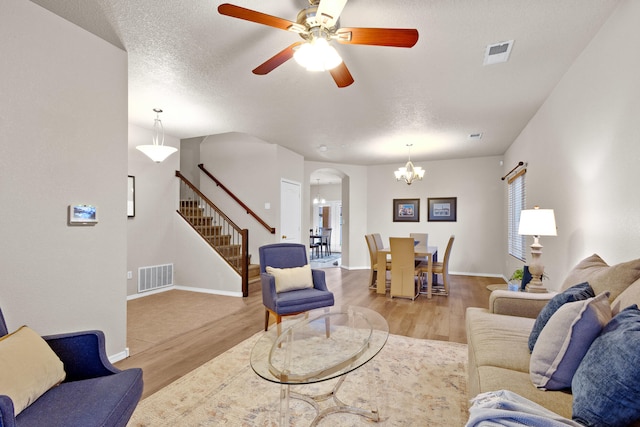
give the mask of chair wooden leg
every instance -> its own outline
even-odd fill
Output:
[[[449,293],[449,281],[448,272],[443,272],[442,277],[443,275],[443,283],[445,294],[448,295]]]
[[[269,320],[270,316],[270,311],[267,309],[265,309],[265,331],[269,330],[268,329]]]

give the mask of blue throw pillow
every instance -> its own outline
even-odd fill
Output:
[[[573,419],[586,426],[626,426],[640,419],[640,312],[636,304],[623,310],[606,325],[601,334],[592,344],[575,373],[572,382],[573,406]]]
[[[530,352],[532,351],[540,333],[550,318],[560,307],[566,303],[584,300],[595,297],[594,292],[589,283],[585,282],[573,286],[554,296],[544,307],[539,314],[535,322],[529,337],[528,343]]]

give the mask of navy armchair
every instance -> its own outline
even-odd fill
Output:
[[[33,427],[43,426],[90,427],[125,427],[141,397],[143,388],[142,370],[138,368],[129,369],[122,371],[113,366],[106,357],[105,338],[102,331],[84,331],[82,332],[44,336],[43,338],[63,363],[67,378],[59,385],[53,387],[15,417],[13,403],[10,397],[0,394],[0,427],[28,426]],[[5,320],[0,309],[0,337],[8,334]]]
[[[262,246],[259,249],[260,267],[262,287],[263,303],[265,307],[265,330],[268,329],[269,317],[273,314],[279,327],[282,316],[299,314],[311,310],[334,305],[334,294],[327,289],[325,279],[325,272],[321,270],[311,270],[312,275],[313,287],[291,290],[284,292],[276,292],[276,276],[267,273],[266,267],[284,269],[304,266],[308,264],[307,257],[307,250],[306,245],[290,243],[281,243]]]

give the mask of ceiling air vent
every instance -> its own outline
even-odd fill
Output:
[[[488,65],[505,62],[509,59],[509,56],[514,42],[515,41],[511,40],[487,46],[485,53],[484,61],[483,65]]]

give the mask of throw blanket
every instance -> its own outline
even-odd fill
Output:
[[[469,411],[471,415],[465,427],[494,427],[498,426],[519,427],[523,426],[540,427],[583,427],[582,425],[571,420],[562,417],[527,399],[507,390],[502,390],[493,392],[481,393],[472,400],[472,406]]]

